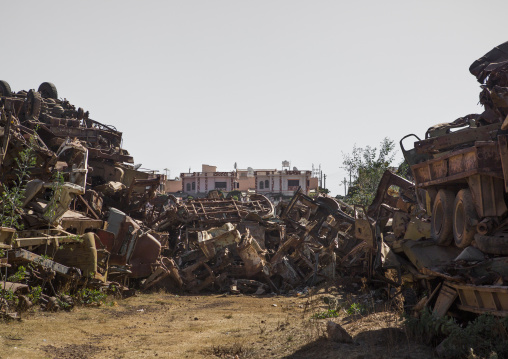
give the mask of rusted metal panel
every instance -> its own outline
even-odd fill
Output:
[[[471,145],[477,141],[486,141],[495,139],[499,129],[500,129],[500,123],[497,123],[480,127],[469,128],[439,136],[426,139],[415,142],[415,151],[420,154],[428,153],[433,154],[448,150],[452,150],[461,145],[469,144]]]
[[[431,223],[423,221],[420,219],[412,217],[408,224],[404,234],[404,239],[417,240],[424,238],[431,238]]]
[[[263,255],[262,250],[257,242],[248,234],[243,236],[241,241],[237,244],[237,250],[239,255],[242,259],[244,263],[246,269],[246,273],[247,277],[251,277],[259,273],[264,270],[266,275],[270,274]]]
[[[376,218],[382,204],[385,204],[394,208],[400,208],[401,206],[400,199],[403,195],[409,198],[414,194],[414,184],[410,181],[395,174],[388,170],[383,175],[378,186],[375,196],[367,211],[368,216],[372,218]],[[399,197],[395,197],[391,195],[389,189],[393,186],[399,187]]]
[[[80,270],[76,268],[66,266],[46,258],[44,258],[36,254],[23,249],[17,249],[8,253],[9,257],[9,261],[12,263],[19,262],[31,262],[40,266],[48,268],[62,275],[69,277],[81,276]]]
[[[7,227],[0,227],[0,243],[9,247],[11,246],[13,237],[16,232],[17,231],[13,228]]]
[[[498,316],[508,316],[508,287],[504,286],[491,286],[493,285],[478,286],[456,283],[449,283],[449,286],[455,288],[460,299],[459,309],[480,314],[486,313]]]
[[[477,146],[455,151],[447,155],[412,166],[413,171],[417,185],[422,188],[426,188],[431,186],[444,184],[467,179],[467,178],[476,174],[481,174],[499,178],[503,178],[500,159],[498,154],[497,143],[489,143],[477,144]]]
[[[235,245],[240,242],[241,237],[239,232],[231,224],[227,223],[223,227],[219,228],[213,228],[207,231],[198,232],[198,242],[201,249],[207,258],[210,259],[214,258],[218,250],[230,246]]]
[[[459,248],[450,246],[448,247],[439,246],[432,240],[429,239],[421,241],[407,241],[402,244],[403,251],[409,259],[418,269],[425,268],[434,268],[443,267],[450,264],[461,252]]]
[[[88,278],[96,273],[97,273],[97,250],[95,246],[95,235],[92,233],[88,233],[81,236],[80,240],[63,246],[59,249],[55,250],[54,261],[61,264],[71,267],[76,267],[80,269],[82,274]]]
[[[508,209],[504,200],[504,180],[496,177],[481,175],[471,175],[468,179],[468,184],[472,194],[476,210],[480,217],[497,216],[503,216],[507,213]]]
[[[436,303],[433,310],[433,314],[439,317],[445,316],[448,310],[456,299],[458,295],[457,291],[452,287],[445,282],[442,287],[437,298]]]

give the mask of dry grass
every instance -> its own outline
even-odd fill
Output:
[[[78,308],[68,313],[36,313],[21,322],[4,323],[0,325],[1,358],[142,358],[166,357],[177,358],[282,358],[329,357],[337,357],[337,344],[325,340],[325,320],[312,320],[312,314],[327,308],[321,297],[339,294],[321,289],[306,297],[263,297],[214,295],[202,296],[177,296],[165,293],[143,294],[121,301],[116,305],[97,308]],[[340,344],[340,358],[353,358],[370,350],[384,354],[389,346],[395,354],[398,347],[407,347],[407,339],[401,339],[398,315],[388,312],[368,314],[350,321],[348,316],[334,318],[362,345]],[[390,355],[394,359],[398,355]]]

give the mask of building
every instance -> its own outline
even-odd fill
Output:
[[[246,169],[236,169],[236,171],[226,172],[218,172],[217,167],[203,164],[201,172],[197,172],[181,173],[180,180],[170,181],[166,181],[166,192],[170,192],[174,193],[180,191],[184,194],[198,197],[202,197],[212,190],[220,190],[224,192],[229,192],[236,190],[246,193],[258,193],[266,195],[273,198],[285,196],[292,196],[300,186],[305,194],[318,193],[318,178],[312,176],[312,171],[285,168],[281,170],[275,169],[254,169],[250,167]]]
[[[165,182],[165,193],[174,193],[181,192],[182,190],[182,181],[180,178],[176,178],[174,179],[167,179]]]
[[[256,184],[255,176],[255,172],[254,169],[250,168],[244,169],[238,169],[236,170],[237,176],[237,190],[241,191],[242,192],[249,192],[247,191],[255,192]]]
[[[217,167],[203,164],[201,172],[181,173],[182,187],[182,192],[191,195],[199,196],[206,194],[210,191],[215,190],[220,190],[225,192],[229,192],[237,188],[236,177],[236,171],[226,172],[217,172]]]
[[[279,194],[283,196],[292,196],[296,190],[300,187],[304,193],[309,194],[311,187],[311,171],[301,170],[292,170],[284,169],[280,171],[275,169],[271,170],[256,170],[254,173],[256,185],[255,189],[257,193],[269,195]]]

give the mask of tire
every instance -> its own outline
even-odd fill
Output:
[[[508,238],[505,233],[500,233],[502,234],[492,236],[476,234],[475,237],[476,246],[484,253],[497,255],[501,255],[505,256],[508,255]]]
[[[30,90],[27,95],[26,108],[25,116],[27,120],[37,120],[39,117],[41,109],[42,103],[42,98],[39,92],[35,92],[34,90]]]
[[[38,87],[38,92],[40,92],[43,98],[47,98],[58,99],[58,93],[56,88],[54,84],[49,82],[44,82]]]
[[[431,235],[438,245],[446,246],[450,244],[453,239],[453,212],[455,196],[451,190],[440,189],[437,194],[434,202],[432,214],[431,229]]]
[[[453,221],[453,234],[456,246],[460,248],[464,248],[470,245],[476,233],[476,223],[478,219],[478,216],[475,209],[471,193],[469,189],[463,189],[458,192],[454,202]]]
[[[11,88],[9,84],[5,81],[4,80],[0,80],[0,96],[11,96],[12,94]]]

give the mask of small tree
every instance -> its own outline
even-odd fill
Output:
[[[375,147],[368,146],[361,148],[355,145],[351,154],[343,154],[343,164],[345,169],[349,172],[350,178],[349,189],[347,195],[344,199],[348,204],[362,205],[366,206],[370,204],[374,198],[381,178],[384,172],[389,169],[395,158],[395,142],[389,138],[385,138],[380,142],[379,150]]]
[[[13,227],[19,230],[23,229],[23,224],[19,223],[21,217],[20,212],[25,194],[27,180],[29,179],[30,173],[30,168],[35,166],[36,162],[35,145],[35,134],[32,134],[26,146],[18,155],[15,159],[16,165],[15,174],[16,172],[16,180],[13,185],[14,186],[8,187],[4,182],[0,198],[2,209],[0,216],[0,222],[2,226]]]

